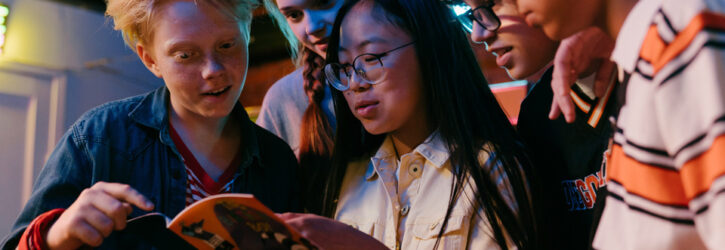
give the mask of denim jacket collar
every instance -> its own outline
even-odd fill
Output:
[[[161,142],[170,147],[176,154],[180,156],[180,154],[176,148],[170,136],[169,129],[168,108],[170,101],[170,94],[165,85],[148,94],[134,107],[128,115],[134,121],[142,125],[158,130]],[[240,170],[250,165],[254,159],[261,160],[258,142],[255,128],[246,111],[238,101],[231,113],[237,113],[241,120],[242,132],[241,152],[244,156]]]

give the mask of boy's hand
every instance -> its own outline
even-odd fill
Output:
[[[286,213],[277,215],[286,223],[297,230],[305,238],[309,240],[321,250],[328,249],[388,249],[381,242],[370,236],[346,224],[324,217],[312,214],[305,214]]]
[[[131,204],[149,212],[155,205],[147,199],[136,190],[125,184],[99,182],[91,187],[84,190],[75,201],[58,219],[50,228],[45,239],[50,249],[75,249],[85,244],[94,247],[100,246],[104,239],[110,235],[113,230],[123,230],[126,226],[127,217],[133,210]]]
[[[608,60],[614,47],[614,41],[605,33],[601,29],[594,27],[589,27],[561,41],[554,60],[554,71],[552,75],[551,87],[553,92],[553,99],[549,118],[553,120],[563,113],[565,119],[568,123],[572,123],[575,118],[575,108],[570,96],[571,87],[578,78],[589,75],[596,70],[596,78],[594,86],[594,91],[596,96],[601,97],[606,90],[611,79],[614,69],[614,63]]]

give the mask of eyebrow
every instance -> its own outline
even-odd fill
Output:
[[[289,11],[295,9],[295,7],[291,6],[286,6],[288,7],[284,7],[279,9],[281,11],[279,12],[284,12]]]
[[[362,50],[364,47],[374,43],[386,43],[387,41],[386,39],[376,36],[372,36],[374,37],[371,37],[358,44],[358,45],[354,47],[359,50]],[[348,49],[344,47],[340,46],[339,49],[339,51],[348,51]]]
[[[168,41],[164,44],[165,53],[169,53],[174,51],[180,49],[180,48],[193,47],[192,43],[186,40],[179,39],[176,39]]]

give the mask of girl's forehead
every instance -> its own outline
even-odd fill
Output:
[[[321,0],[277,0],[276,2],[279,8],[282,9],[286,7],[307,8],[311,6],[313,6],[318,2]]]
[[[373,11],[380,12],[384,12],[379,8],[372,8],[365,7],[361,8],[354,8],[346,15],[341,28],[341,39],[343,42],[356,41],[373,41],[377,43],[404,39],[408,36],[406,32],[401,29],[387,20],[380,20],[385,18],[386,13],[377,13],[373,14]]]

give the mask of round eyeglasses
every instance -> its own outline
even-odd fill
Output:
[[[494,32],[500,28],[501,22],[498,16],[494,12],[491,8],[495,5],[493,1],[490,1],[485,4],[472,9],[466,4],[449,4],[449,6],[454,12],[458,20],[467,32],[471,33],[473,29],[473,21],[477,22],[482,27],[489,31]]]
[[[400,46],[381,53],[367,53],[359,55],[353,59],[352,64],[347,64],[332,63],[325,65],[324,70],[327,82],[333,87],[340,91],[347,91],[350,87],[350,81],[356,76],[355,80],[359,83],[375,84],[384,78],[386,71],[383,65],[382,58],[394,51],[413,44],[416,42],[413,41]]]

